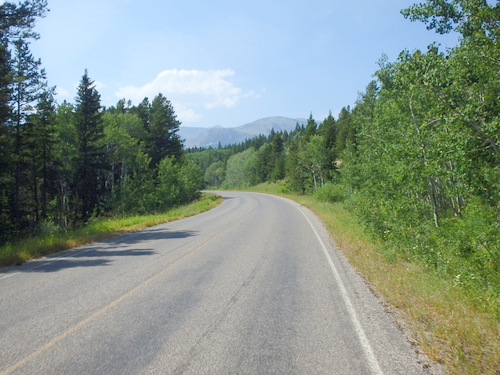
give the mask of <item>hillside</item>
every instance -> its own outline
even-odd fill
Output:
[[[234,144],[242,142],[248,139],[262,134],[267,136],[273,128],[276,132],[283,131],[290,131],[294,130],[297,124],[302,125],[307,123],[307,120],[302,118],[294,119],[283,117],[269,117],[258,120],[236,127],[225,128],[218,126],[209,128],[193,127],[185,127],[181,126],[178,133],[183,140],[186,148],[199,147],[217,147],[219,143],[223,146],[230,144]]]

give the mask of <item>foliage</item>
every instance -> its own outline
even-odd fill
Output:
[[[115,107],[106,109],[101,106],[100,96],[86,69],[80,82],[74,104],[64,102],[58,105],[53,98],[54,89],[48,87],[40,61],[32,57],[28,42],[39,37],[33,30],[35,20],[46,13],[46,0],[27,0],[16,4],[3,1],[0,7],[0,244],[33,233],[44,231],[52,225],[65,231],[79,227],[92,218],[117,213],[146,213],[162,210],[198,198],[201,185],[201,173],[195,163],[185,158],[181,140],[176,133],[180,124],[170,101],[160,93],[151,102],[146,98],[136,107],[122,98]]]
[[[331,182],[327,182],[320,188],[314,193],[314,197],[321,201],[325,201],[333,203],[338,202],[343,202],[349,194],[349,193],[345,185],[335,184]]]
[[[231,156],[228,160],[226,170],[226,178],[223,185],[224,188],[240,188],[252,186],[257,183],[257,164],[258,160],[256,154],[257,153],[252,147],[242,152]]]
[[[97,208],[99,211],[99,202],[104,190],[104,181],[103,176],[107,167],[107,161],[103,145],[100,141],[104,135],[103,127],[101,117],[101,111],[100,96],[94,86],[94,82],[90,79],[86,69],[78,88],[78,94],[76,100],[75,114],[77,134],[78,154],[76,162],[76,175],[73,183],[78,202],[79,219],[85,221],[89,219]]]
[[[222,199],[212,194],[204,194],[201,198],[187,205],[175,207],[170,207],[167,211],[156,214],[137,215],[123,214],[108,217],[92,218],[85,226],[67,231],[49,221],[41,222],[39,229],[33,234],[14,243],[0,244],[0,266],[19,264],[25,261],[63,250],[134,231],[147,227],[184,218],[210,209],[221,203]]]
[[[145,125],[148,135],[146,141],[148,154],[150,155],[153,166],[157,166],[161,160],[167,156],[171,155],[180,158],[182,151],[182,144],[180,138],[176,133],[181,123],[177,119],[171,102],[160,93],[154,99],[149,108],[149,121]]]
[[[270,136],[223,149],[226,156],[201,167],[211,185],[216,184],[226,172],[221,186],[227,188],[246,187],[255,183],[279,181],[282,190],[311,194],[326,201],[341,202],[357,215],[371,235],[383,241],[388,252],[418,263],[462,288],[477,291],[484,301],[499,301],[500,291],[499,269],[500,165],[500,76],[497,69],[500,58],[498,5],[494,6],[482,0],[431,0],[403,10],[404,17],[425,22],[439,33],[454,31],[461,34],[460,44],[445,54],[435,45],[430,45],[426,51],[403,51],[393,63],[382,57],[374,81],[370,82],[353,107],[343,107],[336,120],[331,114],[318,126],[311,114],[305,127],[298,127],[289,134],[271,132]],[[220,171],[215,179],[214,170]]]
[[[466,279],[461,277],[455,280],[448,280],[440,274],[430,272],[424,265],[406,260],[377,240],[367,234],[356,215],[342,204],[325,202],[320,189],[314,197],[294,194],[284,195],[313,210],[318,215],[335,240],[336,245],[355,267],[392,306],[396,307],[397,315],[411,331],[412,341],[416,342],[429,358],[443,365],[445,372],[452,374],[498,374],[499,355],[498,340],[499,328],[498,324],[499,310],[494,298],[484,299],[484,291],[471,289],[459,284]],[[267,183],[252,187],[252,191],[280,194],[280,185]],[[485,219],[484,223],[479,221],[476,224],[486,231],[497,230],[486,225],[492,218]],[[325,184],[326,190],[331,189]]]

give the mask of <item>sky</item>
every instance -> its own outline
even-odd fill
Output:
[[[183,0],[48,0],[49,13],[37,22],[35,28],[41,39],[32,42],[31,49],[34,56],[41,59],[49,84],[57,87],[56,101],[74,103],[77,87],[86,69],[101,96],[102,106],[114,106],[122,97],[136,105],[146,97],[151,100],[160,92],[170,100],[183,126],[209,127],[213,126],[236,127],[264,117],[279,116],[306,119],[311,113],[319,124],[330,112],[336,118],[342,107],[353,104],[372,79],[384,54],[393,62],[402,50],[426,50],[429,43],[438,42],[443,51],[457,44],[457,35],[440,35],[426,29],[424,23],[406,21],[399,11],[417,2],[412,0]]]

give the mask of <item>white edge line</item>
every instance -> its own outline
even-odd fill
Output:
[[[348,311],[355,330],[366,355],[371,372],[377,375],[383,375],[383,372],[368,340],[365,334],[361,324],[343,283],[335,265],[332,260],[323,241],[310,220],[300,208],[296,206],[297,208],[307,220],[321,245],[324,254],[330,266],[333,275],[339,287],[340,292]]]
[[[16,272],[14,273],[13,273],[0,277],[0,280],[2,280],[18,274],[21,272]]]

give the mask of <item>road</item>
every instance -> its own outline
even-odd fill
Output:
[[[399,329],[393,317],[340,254],[320,222],[310,211],[289,200],[257,193],[219,192],[225,198],[224,203],[209,212],[90,245],[25,264],[0,270],[0,374],[382,374],[426,374],[430,371]]]

